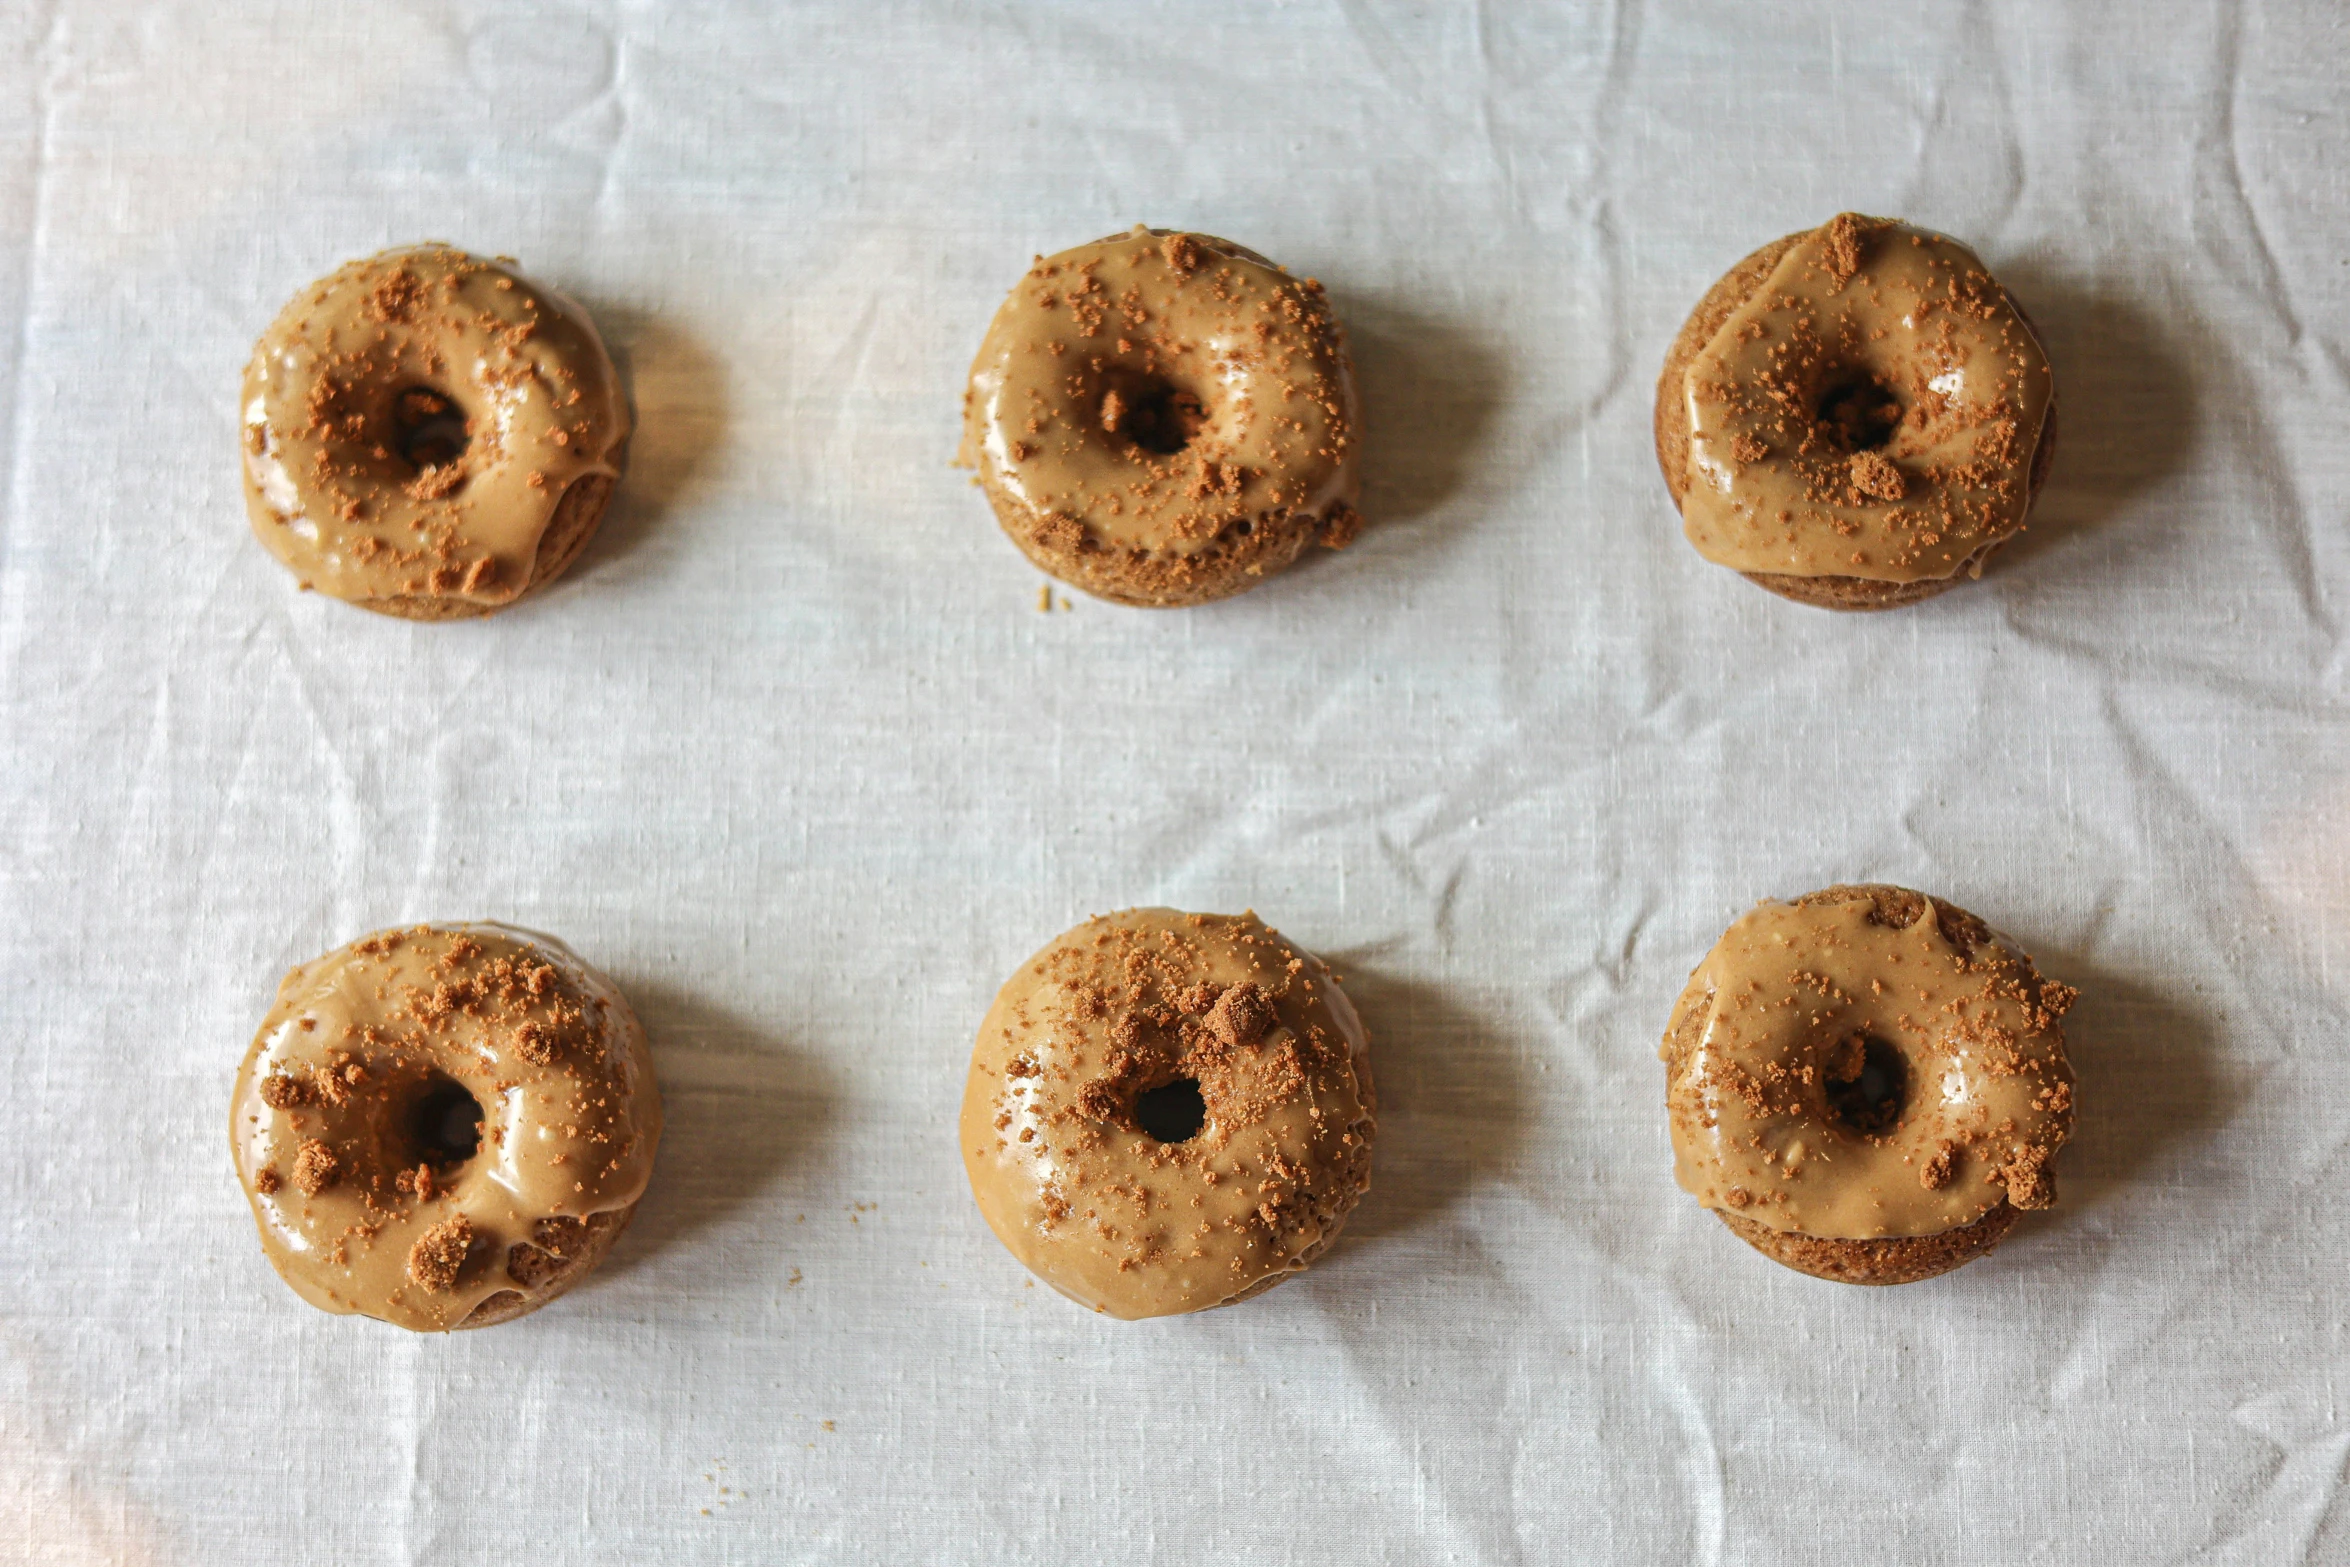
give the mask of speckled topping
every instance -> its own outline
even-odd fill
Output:
[[[417,1331],[447,1330],[520,1314],[575,1279],[574,1258],[599,1256],[648,1183],[663,1124],[643,1032],[616,988],[557,942],[493,924],[463,924],[380,931],[290,971],[239,1072],[231,1106],[231,1147],[268,1257],[288,1284],[321,1310],[369,1315]]]
[[[1698,968],[1676,1007],[1663,1047],[1677,1179],[1704,1204],[1770,1229],[1820,1238],[1875,1239],[1943,1234],[1978,1222],[2004,1204],[2027,1210],[2055,1202],[2053,1159],[2074,1125],[2073,1078],[2059,1021],[2075,993],[2039,975],[2031,960],[1972,916],[1904,888],[1836,887],[1789,903],[1766,901],[1735,923]]]
[[[1358,401],[1342,332],[1318,281],[1294,278],[1253,252],[1212,236],[1140,228],[1038,260],[996,314],[971,369],[960,461],[976,470],[1006,532],[1046,571],[1104,598],[1147,606],[1192,603],[1236,593],[1290,564],[1310,542],[1341,546],[1356,533]]]
[[[523,277],[510,263],[429,244],[351,262],[296,296],[261,338],[245,373],[242,401],[245,488],[253,533],[305,586],[371,609],[428,619],[496,610],[553,576],[583,544],[618,473],[631,422],[618,377],[591,322],[577,305]]]
[[[1122,1319],[1168,1315],[1236,1302],[1302,1270],[1328,1246],[1367,1186],[1375,1107],[1363,1027],[1328,968],[1249,915],[1230,917],[1145,908],[1090,920],[1047,945],[1006,983],[981,1027],[972,1059],[960,1127],[966,1166],[980,1210],[1003,1243],[1040,1278],[1078,1302]]]
[[[2053,376],[2030,324],[1972,252],[1949,237],[1849,212],[1795,240],[1689,363],[1679,386],[1688,431],[1681,499],[1685,534],[1706,559],[1749,573],[1907,583],[1951,578],[2023,526],[2034,493],[2033,464],[2053,396]]]

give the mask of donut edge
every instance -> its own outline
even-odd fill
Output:
[[[513,1286],[486,1297],[450,1331],[463,1331],[494,1326],[526,1316],[562,1296],[594,1272],[631,1221],[639,1203],[632,1203],[626,1208],[591,1214],[577,1221],[585,1231],[584,1241],[559,1254],[544,1245],[546,1220],[540,1220],[532,1241],[509,1245],[504,1269]],[[528,1270],[527,1279],[517,1270]]]
[[[1919,1282],[1954,1270],[1994,1250],[2020,1220],[2021,1212],[2003,1201],[1972,1224],[1936,1235],[1879,1239],[1824,1239],[1774,1229],[1722,1210],[1712,1210],[1717,1218],[1750,1247],[1785,1267],[1830,1282],[1864,1286],[1889,1286]]]
[[[1678,394],[1689,364],[1737,310],[1759,291],[1786,253],[1815,232],[1817,227],[1786,235],[1750,253],[1723,275],[1701,299],[1670,345],[1658,381],[1652,425],[1658,463],[1678,516],[1685,501],[1690,430],[1685,401]],[[1853,577],[1738,572],[1746,580],[1788,601],[1844,612],[1874,612],[1923,602],[1977,578],[2002,546],[2023,532],[2051,466],[2055,449],[2059,397],[2053,386],[2027,476],[2028,493],[2024,516],[2013,532],[1978,549],[1949,576],[1903,583]],[[2045,339],[2019,301],[1986,269],[2014,311],[2045,349]]]
[[[1273,526],[1252,518],[1252,533],[1236,540],[1229,529],[1211,548],[1189,556],[1163,556],[1097,545],[1088,532],[1073,546],[1051,541],[1046,526],[1025,506],[989,483],[982,485],[1001,530],[1033,564],[1057,580],[1104,601],[1135,608],[1183,608],[1215,602],[1244,593],[1292,567],[1318,539],[1352,536],[1357,516],[1347,501],[1334,502],[1327,515],[1292,514]]]
[[[488,603],[456,596],[402,595],[352,601],[357,607],[387,616],[421,623],[484,618],[521,603],[561,576],[577,560],[598,529],[619,483],[620,475],[583,474],[566,489],[540,538],[531,575],[521,590],[503,603]],[[625,470],[626,442],[611,458],[616,469]]]

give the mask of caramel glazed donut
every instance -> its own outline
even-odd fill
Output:
[[[365,1314],[418,1332],[484,1327],[532,1312],[592,1272],[627,1223],[651,1176],[663,1113],[642,1029],[617,989],[558,942],[491,923],[383,930],[291,970],[246,1057],[234,1088],[230,1127],[234,1159],[270,1262],[302,1298],[328,1312]]]
[[[622,469],[631,420],[616,370],[582,308],[514,271],[512,264],[430,244],[349,263],[295,297],[259,341],[244,376],[242,403],[245,491],[252,530],[303,586],[381,613],[420,621],[493,614],[555,578],[578,556],[600,520]]]
[[[1136,226],[1132,231],[1038,259],[995,316],[969,374],[959,466],[974,467],[1002,528],[1040,569],[1095,596],[1129,606],[1168,607],[1203,603],[1242,592],[1292,564],[1312,542],[1339,549],[1358,534],[1357,395],[1343,332],[1318,281],[1298,278],[1226,239]]]
[[[1784,1265],[1828,1280],[1891,1285],[1936,1276],[1993,1249],[2026,1211],[2056,1201],[2051,1161],[2074,1125],[2074,1081],[2059,1020],[2077,993],[2039,975],[2031,960],[1973,915],[1905,888],[1838,885],[1788,903],[1766,901],[1734,924],[1695,972],[1676,1007],[1662,1047],[1678,1182],[1750,1245]]]
[[[1978,576],[1999,545],[2021,530],[2054,456],[2054,376],[2029,319],[1971,251],[1946,236],[1847,212],[1818,229],[1785,237],[1747,256],[1702,299],[1669,351],[1659,383],[1653,424],[1658,461],[1696,551],[1777,595],[1839,610],[1877,610],[1915,603]]]
[[[1272,1288],[1321,1257],[1368,1186],[1375,1106],[1364,1027],[1328,967],[1255,919],[1140,909],[1091,919],[1046,945],[1004,986],[978,1032],[959,1128],[977,1206],[1000,1241],[1038,1277],[1076,1302],[1129,1321],[1229,1305]]]

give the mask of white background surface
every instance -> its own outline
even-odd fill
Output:
[[[0,1555],[61,1562],[888,1561],[2345,1562],[2343,1293],[2350,976],[2349,230],[2344,13],[2335,4],[1414,6],[1394,3],[732,8],[11,4],[0,18],[0,1257]],[[560,934],[625,985],[653,1034],[670,1131],[638,1222],[592,1284],[525,1323],[441,1341],[311,1312],[268,1272],[227,1160],[230,1076],[283,968],[377,925],[425,917],[502,918]],[[1373,1031],[1384,1114],[1373,1192],[1324,1266],[1242,1309],[1128,1327],[1029,1287],[970,1205],[951,1130],[972,1028],[1014,963],[1083,914],[1139,902],[1259,912],[1340,963]],[[1673,1187],[1654,1047],[1677,987],[1723,926],[1756,897],[1880,877],[1946,894],[2015,934],[2084,995],[2071,1023],[2084,1107],[2056,1211],[1957,1276],[1883,1293],[1812,1282],[1752,1255]],[[1682,545],[1648,443],[1654,370],[1688,307],[1748,248],[1847,208],[1906,216],[1973,242],[2040,321],[2059,375],[2063,443],[2031,531],[1980,586],[1892,616],[1850,619],[1782,604]],[[1352,332],[1369,414],[1365,537],[1241,600],[1191,612],[1055,609],[949,459],[967,357],[1028,257],[1142,221],[1222,232],[1327,281]],[[561,588],[491,623],[413,627],[300,594],[244,531],[234,395],[248,345],[295,288],[350,256],[429,236],[509,254],[590,304],[630,375],[642,425],[614,514]]]

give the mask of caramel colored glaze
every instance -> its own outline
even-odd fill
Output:
[[[1690,364],[1683,385],[1690,434],[1682,509],[1687,539],[1709,560],[1749,573],[1910,583],[1945,579],[1980,567],[1990,548],[2022,529],[2032,496],[2031,467],[2053,396],[2053,374],[2032,328],[1972,252],[1953,240],[1895,222],[1846,213],[1797,240]]]
[[[484,260],[445,246],[424,245],[349,263],[295,297],[261,338],[245,373],[242,400],[245,487],[251,526],[261,542],[307,586],[363,607],[427,618],[495,611],[568,562],[585,533],[568,527],[551,562],[539,553],[575,485],[597,504],[570,508],[591,525],[618,472],[631,420],[617,374],[586,312],[559,294],[528,281],[505,260]],[[409,439],[420,427],[456,428],[461,420],[463,451],[453,454]]]
[[[1089,920],[1043,948],[1002,989],[978,1033],[959,1128],[976,1203],[999,1239],[1037,1276],[1077,1302],[1124,1320],[1178,1314],[1236,1302],[1303,1270],[1328,1247],[1367,1186],[1376,1110],[1364,1027],[1327,967],[1254,918],[1140,909]],[[1207,1118],[1193,1137],[1159,1142],[1136,1121],[1138,1096],[1185,1078],[1196,1081]]]
[[[380,931],[290,971],[238,1074],[229,1121],[234,1157],[270,1261],[302,1298],[328,1312],[366,1314],[414,1331],[443,1331],[517,1316],[575,1281],[609,1244],[648,1185],[661,1132],[662,1110],[642,1029],[617,989],[558,942],[489,923]],[[472,1157],[451,1160],[418,1123],[420,1108],[450,1095],[454,1083],[484,1111]]]
[[[1226,239],[1142,228],[1038,259],[995,316],[970,371],[959,464],[975,468],[1005,530],[1044,569],[1098,596],[1143,605],[1199,602],[1242,590],[1290,564],[1310,541],[1341,547],[1356,534],[1358,399],[1343,334],[1319,282],[1299,279]]]
[[[2056,1196],[2051,1161],[2072,1130],[2074,1084],[2059,1020],[2075,993],[2040,976],[2030,959],[1970,915],[1903,888],[1840,886],[1791,903],[1765,901],[1733,925],[1695,972],[1676,1007],[1663,1049],[1677,1178],[1702,1204],[1768,1229],[1816,1238],[1864,1240],[1938,1235],[1977,1223],[2005,1203],[2024,1210],[2049,1206]],[[1832,1104],[1862,1081],[1871,1042],[1899,1057],[1898,1121],[1857,1132]]]

